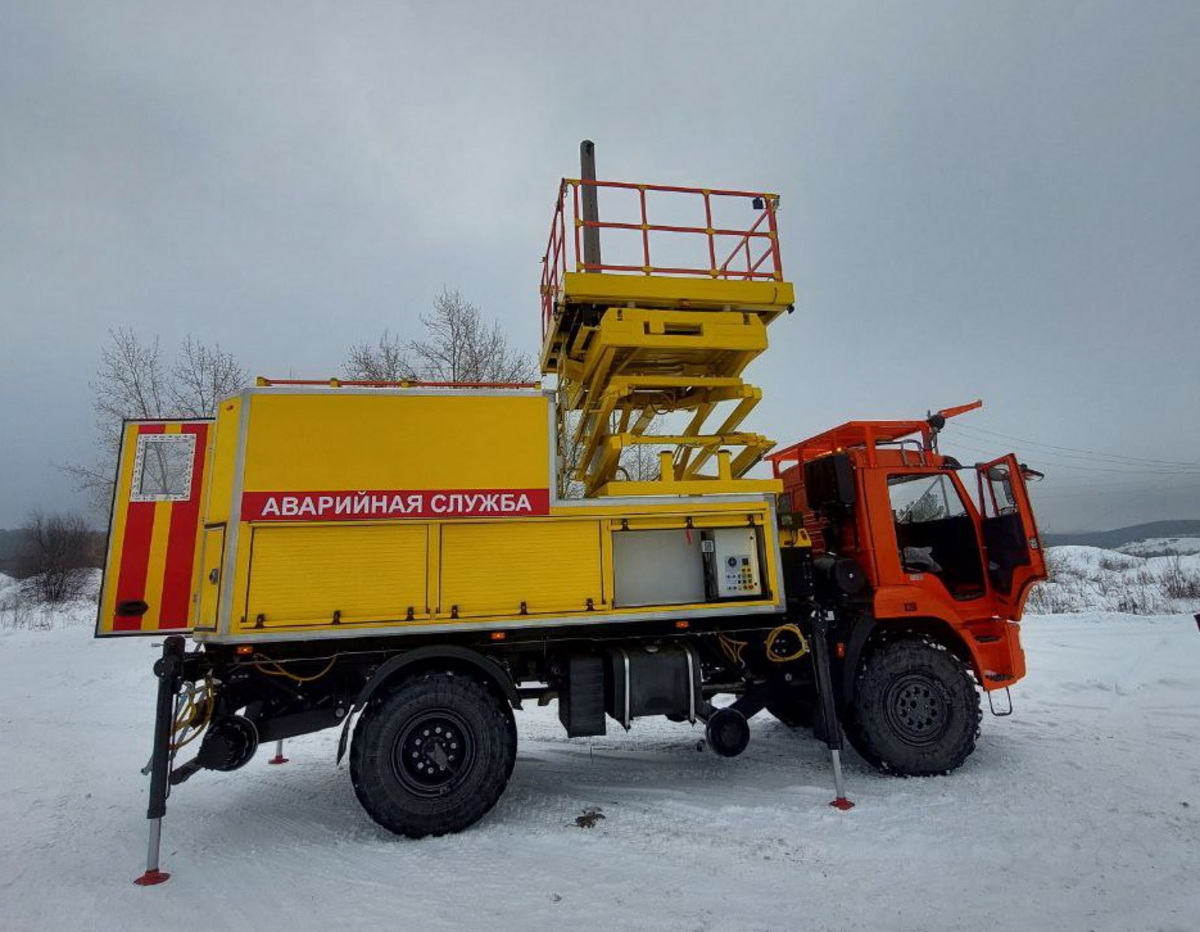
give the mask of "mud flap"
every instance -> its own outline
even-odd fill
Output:
[[[352,709],[346,716],[340,734],[335,764],[340,765],[345,755],[348,745],[349,735],[351,723],[356,715]]]

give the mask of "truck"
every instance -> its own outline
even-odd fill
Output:
[[[335,727],[357,799],[386,830],[414,838],[464,830],[486,816],[509,782],[517,752],[517,712],[528,702],[554,703],[567,736],[595,736],[650,715],[703,726],[712,752],[735,757],[750,741],[749,719],[763,710],[791,726],[809,728],[831,750],[837,806],[848,807],[839,759],[844,737],[871,766],[900,775],[947,774],[971,755],[980,732],[982,703],[1026,674],[1019,625],[1025,598],[1046,570],[1025,482],[1035,474],[1010,455],[968,466],[938,451],[939,431],[979,402],[913,420],[852,422],[783,448],[741,426],[763,394],[741,378],[746,365],[767,349],[767,328],[794,309],[794,287],[782,274],[775,193],[596,180],[591,144],[584,143],[582,177],[561,181],[543,261],[541,383],[521,385],[266,380],[220,402],[213,419],[127,421],[118,465],[97,636],[163,636],[151,761],[147,868],[137,883],[160,883],[159,847],[168,791],[201,771],[236,771],[273,743]]]

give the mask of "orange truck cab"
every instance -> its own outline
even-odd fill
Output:
[[[1008,687],[1026,674],[1018,623],[1032,585],[1045,577],[1045,561],[1024,481],[1040,476],[1009,455],[969,467],[937,451],[937,436],[948,418],[980,406],[979,402],[932,414],[927,420],[849,422],[768,456],[784,487],[781,511],[810,535],[816,564],[828,579],[827,589],[841,589],[846,640],[838,647],[848,671],[860,670],[860,658],[871,646],[900,635],[925,637],[948,648],[970,667],[985,692]],[[856,686],[848,676],[842,686],[848,702]]]

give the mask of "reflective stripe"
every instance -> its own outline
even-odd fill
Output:
[[[153,538],[153,531],[156,503],[150,502],[125,503],[126,517],[123,539],[120,543],[121,549],[120,566],[113,608],[114,612],[112,630],[116,632],[141,631],[143,616],[123,616],[116,613],[116,606],[125,601],[145,599],[148,568]],[[165,433],[165,424],[145,424],[138,427],[137,435]],[[117,489],[118,503],[127,497],[128,489]]]
[[[189,627],[189,610],[191,602],[191,585],[195,562],[206,443],[208,424],[184,425],[182,432],[197,435],[192,468],[191,496],[188,500],[172,503],[160,607],[158,613],[158,627],[162,629],[177,629]]]

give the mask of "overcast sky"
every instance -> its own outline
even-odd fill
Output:
[[[16,527],[30,510],[86,507],[55,465],[92,458],[90,387],[109,328],[130,327],[172,351],[187,334],[232,351],[254,375],[309,377],[336,375],[351,344],[391,332],[419,337],[418,316],[444,287],[458,288],[532,352],[540,339],[537,284],[558,178],[578,173],[578,141],[595,139],[601,178],[781,191],[783,269],[798,288],[797,312],[771,326],[772,348],[747,374],[766,394],[749,427],[787,443],[853,417],[910,417],[982,396],[987,406],[948,427],[942,448],[968,461],[1014,449],[1049,476],[1035,491],[1044,531],[1102,528],[1160,518],[1200,516],[1200,2],[1131,2],[439,3],[83,3],[6,0],[0,17],[0,527]]]

